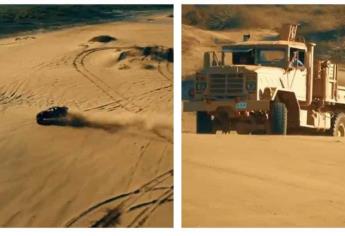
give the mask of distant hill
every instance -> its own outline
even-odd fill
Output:
[[[280,28],[282,24],[289,23],[300,24],[299,32],[305,39],[318,43],[316,51],[317,55],[321,57],[331,59],[338,62],[345,63],[345,5],[183,5],[182,20],[183,24],[189,25],[203,29],[219,31],[232,30],[257,29],[267,29],[276,30]]]
[[[172,5],[0,5],[0,37],[3,36],[24,31],[29,31],[39,29],[49,29],[64,26],[87,23],[94,23],[102,21],[116,20],[120,20],[134,16],[140,13],[142,14],[147,11],[158,10],[165,10],[172,9]]]

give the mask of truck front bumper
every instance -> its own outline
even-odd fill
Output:
[[[253,100],[249,100],[238,102],[234,100],[223,100],[221,101],[185,101],[183,104],[183,111],[186,112],[191,112],[204,111],[209,112],[216,111],[218,107],[219,108],[225,108],[230,110],[234,112],[239,111],[269,111],[270,109],[270,105],[271,101],[269,100],[263,100],[259,101]]]

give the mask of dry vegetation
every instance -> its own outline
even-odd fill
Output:
[[[283,23],[295,23],[300,24],[300,34],[304,36],[307,40],[311,40],[318,43],[317,54],[322,57],[331,59],[338,62],[345,62],[345,52],[344,48],[345,30],[345,6],[333,5],[326,5],[324,6],[318,5],[252,5],[248,6],[242,5],[185,5],[183,8],[183,24],[190,25],[200,28],[210,30],[224,30],[263,29],[277,30]]]

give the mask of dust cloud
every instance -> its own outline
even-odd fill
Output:
[[[171,115],[168,115],[153,113],[142,114],[124,113],[113,115],[108,114],[110,113],[103,113],[99,112],[95,113],[87,113],[72,111],[70,111],[68,117],[66,125],[69,125],[75,127],[88,127],[92,128],[101,129],[111,133],[116,132],[123,130],[129,130],[146,131],[151,132],[159,136],[167,138],[172,141],[172,135],[173,123]]]

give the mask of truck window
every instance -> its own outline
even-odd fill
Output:
[[[280,66],[284,65],[285,59],[286,58],[285,55],[286,54],[284,49],[259,49],[258,52],[258,64],[276,66]]]
[[[305,63],[305,51],[301,49],[291,48],[290,50],[290,54],[289,63],[291,67],[304,67]]]
[[[232,58],[233,64],[246,65],[254,65],[255,61],[255,53],[253,49],[245,50],[239,50],[233,51],[232,55],[234,56]]]
[[[338,64],[337,79],[338,85],[343,86],[345,86],[345,65],[343,64]]]

